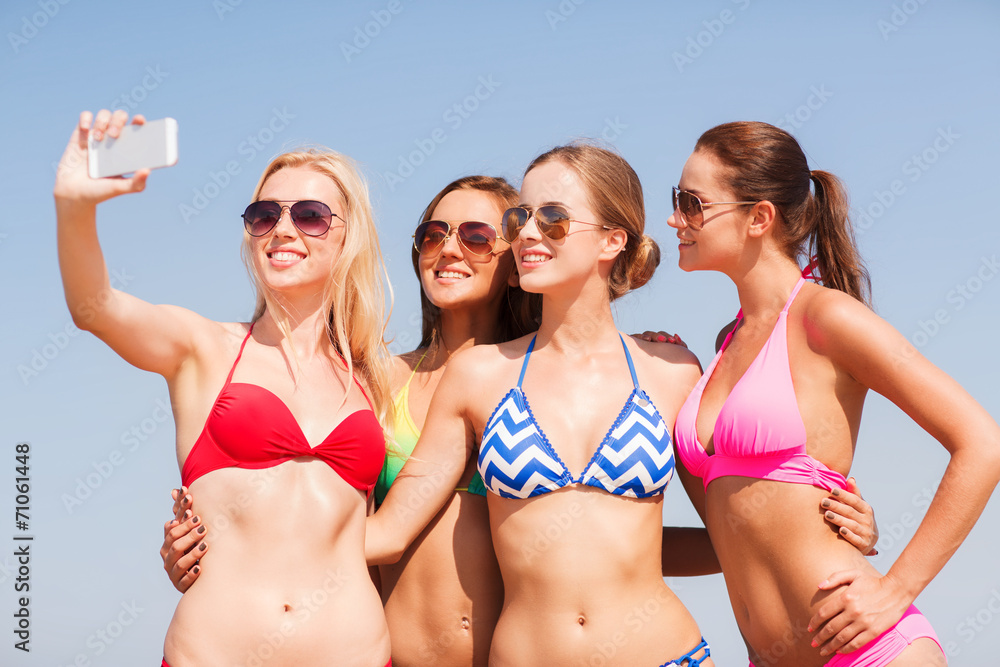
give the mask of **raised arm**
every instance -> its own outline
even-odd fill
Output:
[[[141,169],[131,177],[91,179],[87,171],[87,135],[117,137],[128,120],[126,112],[101,110],[95,118],[89,111],[82,113],[58,167],[54,191],[57,220],[58,254],[66,301],[76,326],[95,334],[128,362],[142,369],[172,377],[193,351],[198,332],[207,330],[211,323],[190,311],[172,306],[153,305],[112,287],[96,230],[96,210],[99,203],[123,194],[143,191],[149,171]],[[136,115],[132,124],[144,124],[144,118]]]
[[[888,398],[945,447],[951,456],[940,484],[920,526],[888,572],[881,578],[857,571],[833,573],[819,588],[828,589],[846,585],[844,594],[830,597],[809,623],[812,630],[822,627],[815,640],[831,649],[848,652],[866,643],[896,622],[926,585],[933,579],[969,533],[1000,479],[1000,426],[960,385],[922,356],[899,332],[858,302],[832,291],[816,299],[807,315],[815,326],[810,342],[859,382]],[[864,625],[869,629],[857,634],[855,629]]]
[[[366,539],[366,557],[370,565],[396,562],[429,522],[434,518],[452,494],[473,451],[475,437],[468,410],[471,388],[481,383],[477,365],[470,355],[475,355],[475,349],[455,355],[449,363],[432,399],[423,430],[413,452],[396,478],[380,508],[367,520]]]

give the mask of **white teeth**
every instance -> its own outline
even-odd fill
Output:
[[[692,241],[688,241],[681,239],[679,241],[681,245],[692,245],[695,243]]]
[[[549,259],[547,256],[535,254],[531,254],[523,256],[522,261],[528,263],[535,263],[547,261]]]
[[[467,275],[456,271],[439,271],[436,275],[440,278],[457,278],[459,279],[468,277]]]
[[[295,253],[289,252],[275,252],[270,254],[271,258],[278,261],[293,261],[301,259],[301,255]]]

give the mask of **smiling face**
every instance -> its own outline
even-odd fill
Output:
[[[281,201],[284,207],[295,201],[316,200],[325,203],[335,215],[329,230],[321,236],[315,237],[304,235],[292,222],[288,208],[283,208],[280,219],[273,229],[263,236],[251,239],[252,255],[256,274],[267,289],[290,295],[294,293],[320,294],[339,257],[344,242],[345,230],[344,203],[337,184],[329,177],[307,167],[289,167],[281,169],[270,176],[261,187],[258,200]]]
[[[679,255],[678,266],[684,271],[705,270],[722,270],[740,256],[747,238],[746,231],[751,208],[747,206],[724,204],[704,208],[702,229],[694,230],[681,219],[678,212],[672,213],[667,223],[677,231]],[[696,195],[703,202],[730,202],[738,200],[727,184],[724,165],[709,152],[697,151],[689,157],[684,166],[678,188]]]
[[[442,198],[431,214],[431,219],[445,221],[451,224],[452,232],[443,245],[437,250],[420,254],[418,268],[423,291],[432,304],[443,310],[452,310],[498,303],[505,291],[512,268],[512,254],[504,241],[498,240],[492,254],[484,256],[476,255],[465,249],[458,240],[457,227],[461,222],[469,221],[486,222],[499,231],[502,211],[496,197],[484,191],[472,189],[463,189],[450,192]]]
[[[529,292],[544,293],[559,284],[585,279],[595,274],[595,268],[602,256],[603,246],[599,239],[608,233],[598,225],[603,224],[591,208],[585,187],[575,171],[561,161],[553,160],[534,167],[525,175],[520,193],[520,205],[531,211],[546,205],[556,205],[566,210],[571,219],[584,222],[571,222],[566,236],[557,240],[552,240],[541,233],[533,216],[528,220],[512,244],[522,289]]]

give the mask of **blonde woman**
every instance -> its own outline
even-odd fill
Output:
[[[234,664],[267,659],[281,664],[383,666],[390,660],[389,635],[379,598],[368,574],[363,551],[366,504],[384,460],[384,437],[380,423],[389,405],[388,357],[382,339],[384,324],[381,259],[365,184],[348,158],[332,152],[315,150],[282,154],[266,167],[244,216],[243,254],[257,288],[257,306],[250,323],[217,323],[180,307],[152,304],[111,288],[96,229],[96,204],[116,196],[143,190],[149,171],[141,170],[129,178],[89,179],[85,168],[87,135],[116,137],[129,119],[124,112],[82,113],[59,167],[54,190],[57,212],[59,258],[67,303],[77,325],[92,332],[135,367],[163,375],[168,385],[176,424],[178,460],[185,485],[198,494],[200,513],[208,523],[228,523],[204,558],[213,562],[197,589],[181,599],[166,634],[163,663],[175,667]],[[295,567],[287,567],[288,552],[296,553]]]

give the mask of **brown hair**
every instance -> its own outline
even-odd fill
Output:
[[[525,175],[534,168],[550,162],[561,162],[573,170],[580,178],[586,189],[589,203],[600,222],[610,227],[624,230],[628,237],[625,248],[615,260],[609,280],[609,296],[612,301],[646,284],[651,278],[660,261],[660,250],[655,241],[644,233],[645,215],[642,187],[637,175],[625,159],[613,151],[590,143],[575,142],[570,144],[556,147],[535,158],[526,170]]]
[[[507,307],[500,310],[497,324],[496,342],[505,342],[520,337],[537,330],[540,322],[541,308],[541,295],[526,293],[518,287],[508,285],[506,295]],[[480,175],[473,175],[457,179],[446,186],[434,197],[424,210],[420,218],[421,223],[432,219],[433,212],[446,195],[456,190],[473,190],[483,192],[493,197],[503,210],[518,204],[518,191],[503,178]],[[420,297],[422,320],[420,348],[428,347],[441,336],[441,310],[426,297],[421,284]],[[419,280],[419,254],[415,247],[411,251],[411,258],[414,270]]]
[[[736,201],[769,201],[777,208],[782,222],[776,227],[776,237],[791,258],[816,256],[822,284],[844,292],[867,304],[870,300],[870,279],[857,248],[848,215],[849,205],[846,191],[840,180],[829,172],[809,169],[806,157],[796,139],[783,130],[763,122],[733,122],[715,126],[700,137],[695,148],[713,155],[725,165]],[[810,192],[811,181],[815,186],[815,193]]]

